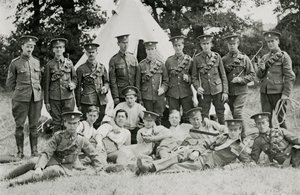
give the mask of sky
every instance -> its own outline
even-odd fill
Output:
[[[252,19],[258,21],[262,21],[264,25],[265,24],[272,24],[276,25],[277,21],[277,16],[273,12],[273,11],[276,6],[276,0],[271,2],[271,3],[263,6],[257,7],[256,8],[253,2],[252,4],[252,1],[243,0],[244,4],[241,9],[237,13],[237,15],[243,18],[244,17],[248,16]],[[16,7],[18,1],[11,1],[15,3],[6,4],[2,3],[6,1],[7,0],[0,0],[0,34],[9,35],[11,31],[15,30],[15,27],[13,23],[13,17]],[[99,5],[103,8],[101,9],[106,10],[110,13],[112,8],[114,7],[113,0],[96,0]],[[9,18],[7,20],[7,17],[11,17]]]

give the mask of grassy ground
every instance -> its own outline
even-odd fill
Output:
[[[138,177],[133,174],[128,172],[124,172],[120,174],[79,176],[70,178],[59,178],[53,181],[41,182],[33,184],[29,184],[12,188],[6,188],[7,182],[0,183],[1,194],[90,194],[241,194],[264,195],[268,194],[277,195],[300,194],[299,182],[300,170],[296,170],[291,168],[285,169],[281,169],[268,167],[244,168],[233,170],[224,170],[218,169],[192,173],[179,173],[175,174],[149,175]]]
[[[260,194],[281,194],[300,194],[299,182],[300,174],[300,169],[296,169],[290,168],[286,169],[282,169],[270,167],[255,167],[253,168],[242,168],[230,171],[218,169],[192,173],[165,174],[161,175],[149,175],[140,177],[136,177],[133,173],[125,172],[120,174],[98,175],[81,175],[77,177],[65,178],[59,178],[53,181],[47,181],[10,188],[7,189],[8,181],[0,182],[0,194]],[[15,154],[16,150],[13,132],[15,128],[11,113],[11,107],[10,94],[2,93],[0,97],[0,154]],[[250,128],[254,128],[254,122],[248,118],[253,114],[260,111],[259,94],[259,89],[251,89],[249,95],[246,105],[245,112],[245,116],[247,124]],[[299,123],[300,115],[299,108],[294,112],[289,106],[288,115],[288,123],[290,130],[299,135],[300,121]],[[0,176],[14,167],[16,165],[0,165]],[[294,89],[291,97],[300,102],[300,86]],[[25,154],[29,155],[29,146],[25,143]]]

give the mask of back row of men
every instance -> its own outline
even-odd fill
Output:
[[[208,118],[211,103],[215,105],[218,122],[224,125],[224,103],[228,101],[234,119],[242,119],[242,110],[245,103],[248,90],[247,83],[254,80],[255,72],[250,59],[238,49],[240,38],[238,34],[231,34],[225,37],[229,52],[222,59],[218,53],[211,51],[213,36],[205,34],[198,37],[203,50],[192,58],[183,53],[184,43],[184,36],[177,36],[170,38],[176,53],[169,57],[165,63],[158,58],[156,47],[157,41],[144,41],[147,57],[138,64],[136,58],[127,51],[129,35],[122,35],[117,37],[120,51],[110,59],[108,74],[104,65],[98,62],[96,58],[99,45],[95,43],[89,43],[84,46],[88,60],[75,71],[72,61],[64,57],[67,40],[63,38],[58,38],[51,40],[51,45],[55,58],[48,62],[43,75],[39,60],[31,55],[38,40],[35,36],[21,36],[22,55],[11,62],[7,79],[7,86],[13,89],[12,111],[16,124],[16,131],[15,135],[19,156],[23,156],[24,128],[25,119],[29,117],[30,141],[32,156],[37,155],[37,126],[41,113],[43,94],[46,107],[52,118],[56,130],[61,130],[63,125],[62,113],[74,110],[76,99],[76,105],[86,119],[86,113],[89,107],[93,105],[100,108],[100,115],[94,127],[98,127],[105,113],[107,101],[107,94],[110,89],[115,106],[126,99],[122,91],[126,86],[136,86],[141,92],[135,96],[141,104],[148,110],[159,114],[158,123],[163,114],[166,104],[165,97],[167,97],[170,110],[180,110],[181,105],[183,110],[183,119],[186,119],[185,113],[194,107],[192,98],[193,94],[191,84],[196,88],[199,105],[202,109],[202,118]],[[291,92],[295,75],[292,70],[292,63],[288,54],[279,48],[280,33],[273,31],[263,33],[270,52],[263,56],[258,65],[257,76],[261,81],[261,99],[262,111],[272,113],[278,100],[288,98]],[[131,127],[132,134],[136,134],[136,127]],[[282,121],[283,116],[279,113],[279,120]],[[281,127],[286,127],[284,121]]]

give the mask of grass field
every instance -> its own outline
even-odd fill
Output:
[[[192,173],[179,173],[175,174],[149,175],[138,177],[129,172],[123,172],[120,174],[104,174],[94,175],[90,172],[76,177],[64,178],[59,178],[53,181],[47,181],[31,184],[7,188],[8,181],[0,182],[0,194],[253,194],[262,195],[271,194],[279,195],[300,194],[300,169],[295,169],[291,168],[283,169],[271,167],[248,167],[232,170],[224,170],[218,169]],[[14,130],[14,123],[11,114],[11,106],[9,98],[10,94],[2,94],[0,97],[0,108],[2,112],[0,112],[0,154],[15,154],[15,141],[12,133]],[[246,118],[260,110],[259,95],[258,89],[251,89],[249,95],[246,105],[245,114]],[[299,109],[293,112],[289,106],[288,123],[290,130],[299,135],[300,120],[300,114]],[[295,88],[291,97],[300,102],[300,87]],[[15,166],[0,165],[0,176],[4,173],[13,168]],[[254,125],[252,120],[246,119],[249,126],[253,129]],[[29,148],[27,143],[25,150],[25,154],[29,155]]]

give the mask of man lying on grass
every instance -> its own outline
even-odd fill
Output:
[[[271,113],[265,112],[261,112],[263,113],[258,113],[250,117],[255,120],[256,125],[259,131],[259,135],[254,141],[252,148],[251,156],[255,162],[258,162],[261,152],[264,152],[268,157],[271,163],[276,162],[284,167],[291,165],[294,167],[300,167],[300,137],[295,135],[283,128],[270,128],[269,118]]]
[[[66,128],[64,131],[60,131],[56,132],[50,140],[47,146],[41,154],[39,158],[30,171],[29,172],[28,167],[21,165],[21,168],[26,168],[28,169],[23,171],[18,167],[14,170],[6,175],[3,179],[11,179],[20,175],[25,174],[21,179],[18,179],[11,183],[10,182],[10,186],[32,182],[50,179],[61,176],[71,176],[73,168],[79,153],[82,151],[93,161],[96,172],[101,171],[106,163],[106,161],[102,161],[100,157],[94,148],[89,141],[85,138],[77,134],[76,130],[79,124],[80,120],[81,112],[69,112],[63,113],[64,124]],[[19,174],[15,174],[15,170],[19,170]]]
[[[171,155],[168,157],[160,160],[154,161],[151,158],[143,157],[138,158],[137,162],[138,170],[139,168],[138,174],[142,173],[151,172],[170,172],[191,171],[195,171],[218,167],[223,167],[231,163],[236,161],[237,159],[244,163],[251,163],[252,165],[252,160],[250,156],[246,151],[246,146],[242,143],[241,138],[242,127],[243,121],[238,119],[234,119],[232,120],[227,120],[228,133],[224,133],[216,137],[211,142],[211,139],[205,139],[198,137],[201,139],[194,139],[190,140],[189,145],[181,147]],[[202,135],[200,131],[198,135]],[[196,131],[193,132],[196,134]]]

